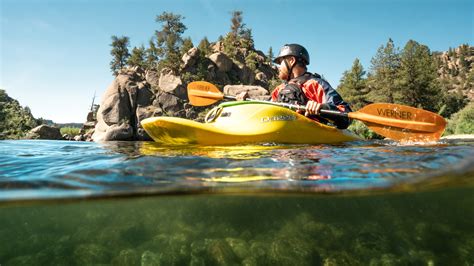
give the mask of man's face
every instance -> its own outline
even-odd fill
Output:
[[[289,74],[287,66],[284,61],[286,60],[287,63],[289,67],[292,67],[290,66],[296,62],[295,58],[290,56],[291,57],[286,57],[281,60],[279,65],[278,66],[279,74],[278,72],[278,77],[282,80],[287,80]]]

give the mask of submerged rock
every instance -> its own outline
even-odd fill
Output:
[[[147,250],[147,251],[144,252],[141,257],[141,266],[157,266],[162,265],[160,262],[160,258],[157,254]]]
[[[245,240],[234,238],[226,238],[226,241],[231,248],[233,252],[238,258],[242,260],[250,256],[250,246]]]
[[[106,247],[95,244],[82,244],[77,247],[74,251],[74,260],[77,265],[82,265],[103,264],[110,263],[109,252]]]
[[[137,266],[141,264],[141,260],[139,255],[136,250],[131,249],[128,249],[120,251],[119,255],[113,259],[112,264],[118,266]]]
[[[314,243],[297,238],[292,238],[278,239],[272,242],[268,256],[270,261],[272,265],[322,265],[322,261],[321,257],[317,251],[313,247]]]

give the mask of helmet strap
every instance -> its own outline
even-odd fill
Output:
[[[289,82],[291,80],[292,72],[293,69],[296,64],[294,64],[290,67],[286,59],[283,59],[286,67],[288,71],[288,73],[287,80],[285,81]]]

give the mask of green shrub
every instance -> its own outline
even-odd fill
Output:
[[[64,128],[60,128],[60,131],[61,135],[67,134],[68,135],[71,137],[73,137],[80,134],[80,128],[70,127],[62,127]]]
[[[450,119],[448,120],[448,124],[444,135],[459,134],[474,134],[474,103],[472,102],[458,112],[452,115]]]
[[[351,124],[348,129],[350,130],[359,136],[364,138],[365,139],[383,139],[384,137],[379,135],[371,130],[363,123],[359,121],[355,120],[351,123]]]

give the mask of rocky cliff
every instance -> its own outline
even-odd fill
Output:
[[[144,70],[137,67],[122,69],[118,74],[116,78],[104,93],[97,115],[97,122],[92,138],[95,141],[124,140],[146,140],[150,139],[139,123],[144,119],[153,116],[174,116],[192,119],[198,119],[200,113],[207,109],[202,107],[193,107],[188,103],[186,87],[188,83],[199,78],[217,84],[236,84],[237,86],[225,88],[229,94],[235,95],[244,90],[249,91],[252,97],[268,97],[268,87],[270,80],[274,78],[277,72],[268,61],[264,54],[260,51],[243,49],[237,54],[236,59],[232,59],[223,52],[223,45],[220,41],[212,46],[213,51],[209,56],[205,56],[198,48],[193,48],[183,55],[179,73],[175,73],[170,69],[164,67],[161,71],[151,70]],[[255,53],[254,60],[251,67],[244,61],[250,53]],[[248,87],[242,85],[253,85]]]
[[[450,48],[448,51],[442,52],[435,52],[434,54],[438,67],[438,72],[439,78],[443,85],[448,87],[450,91],[454,92],[456,91],[460,91],[469,98],[470,102],[474,100],[474,46],[462,45],[454,49]]]

